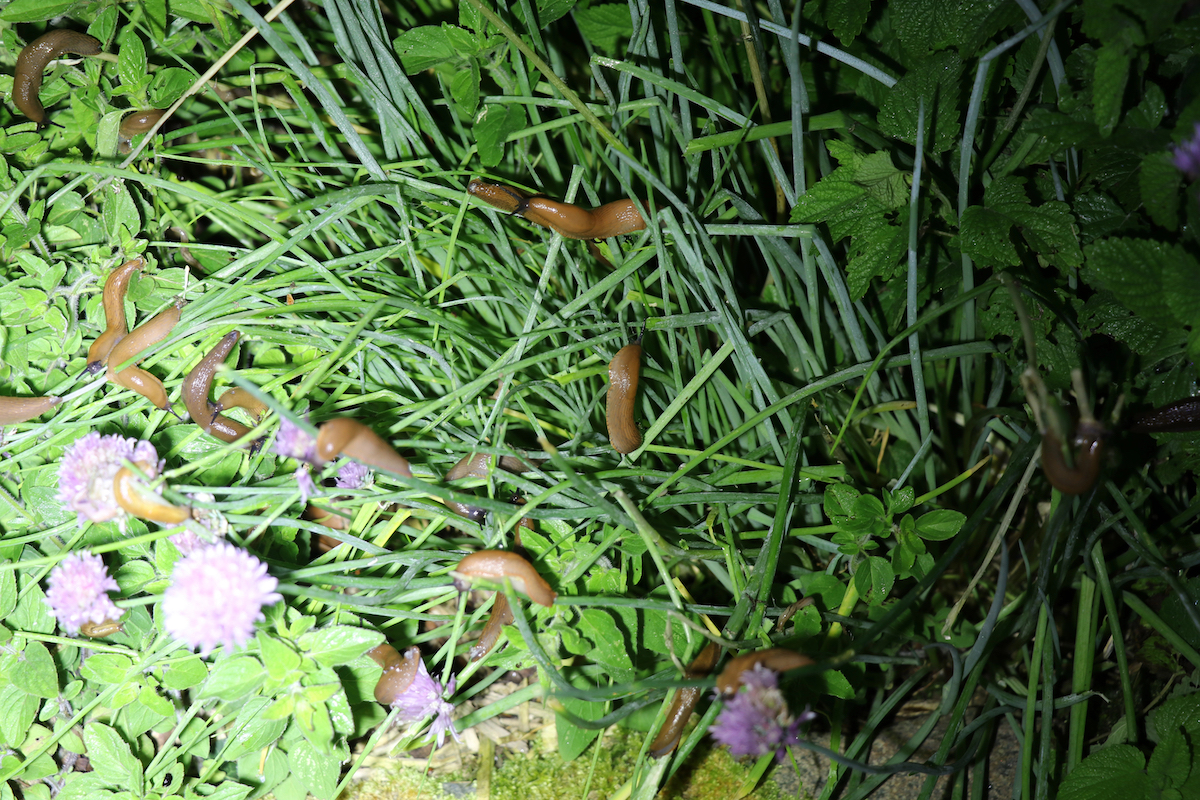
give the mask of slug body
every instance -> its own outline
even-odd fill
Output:
[[[113,480],[114,495],[118,505],[131,515],[166,525],[178,525],[191,518],[191,508],[174,506],[168,503],[150,499],[138,491],[137,485],[140,479],[129,467],[122,467],[117,473]],[[139,461],[134,464],[147,475],[155,475],[158,471],[152,463]]]
[[[166,109],[150,109],[145,111],[135,111],[123,117],[118,132],[118,148],[121,153],[126,154],[130,152],[133,137],[145,133],[151,129],[165,113]]]
[[[460,561],[455,571],[455,587],[460,591],[465,591],[469,588],[471,579],[483,577],[502,584],[504,578],[508,578],[515,589],[529,597],[532,601],[547,607],[553,606],[557,594],[527,560],[512,552],[492,550],[483,550],[469,555]]]
[[[1137,432],[1187,432],[1200,430],[1200,398],[1188,398],[1136,415],[1134,422],[1130,429]]]
[[[103,305],[107,328],[97,338],[89,349],[87,371],[90,375],[97,373],[102,369],[115,346],[127,335],[128,331],[124,304],[128,287],[134,273],[144,267],[145,262],[141,257],[131,259],[112,271],[106,280],[103,292]]]
[[[257,420],[261,420],[269,407],[250,392],[240,387],[235,387],[224,391],[211,411],[218,414],[229,408],[241,408]]]
[[[235,442],[249,434],[251,429],[215,411],[208,399],[212,381],[217,368],[228,356],[240,336],[240,332],[235,330],[225,335],[217,344],[189,373],[183,382],[182,391],[184,402],[193,421],[205,432],[228,443]]]
[[[489,475],[494,456],[484,453],[470,453],[454,465],[445,475],[445,481],[450,482],[467,476],[485,478]],[[457,514],[476,523],[482,524],[486,518],[486,509],[452,500],[447,500],[446,505]],[[505,456],[500,459],[499,468],[518,474],[529,469],[529,465],[519,458]]]
[[[701,687],[687,687],[677,689],[671,704],[667,711],[666,720],[648,749],[652,757],[662,757],[673,751],[680,741],[683,730],[704,691]],[[715,642],[709,642],[692,662],[685,672],[685,679],[692,680],[706,677],[715,665],[721,649]]]
[[[348,456],[371,466],[409,478],[413,477],[408,461],[397,453],[393,448],[370,429],[353,419],[342,417],[327,421],[319,427],[316,448],[318,457],[324,461],[332,461],[340,455]]]
[[[41,129],[47,126],[47,116],[39,95],[46,67],[53,60],[65,53],[87,56],[99,55],[101,51],[101,42],[88,34],[67,30],[55,30],[42,35],[22,49],[18,57],[15,71],[12,98],[17,108]]]
[[[411,685],[417,674],[420,661],[420,651],[416,646],[410,647],[402,656],[393,646],[384,643],[368,651],[367,655],[382,668],[383,672],[374,690],[375,699],[381,704],[390,705]]]
[[[640,343],[632,343],[621,349],[609,364],[609,383],[606,402],[606,419],[611,446],[619,453],[628,454],[642,445],[643,437],[634,420],[634,408],[638,385],[642,351]]]
[[[42,397],[0,397],[0,425],[14,424],[27,421],[41,415],[61,402],[61,397],[46,396]]]
[[[150,373],[136,366],[131,366],[119,371],[114,368],[133,358],[139,356],[143,351],[166,338],[179,320],[183,303],[179,301],[121,339],[110,353],[107,370],[109,380],[144,396],[160,409],[168,409],[167,395],[161,381]]]
[[[470,661],[477,661],[485,657],[494,647],[499,639],[503,626],[513,623],[514,619],[507,597],[504,593],[500,592],[496,594],[491,612],[478,640],[468,651],[468,657]]]
[[[80,627],[80,633],[90,638],[102,638],[122,631],[123,628],[122,623],[112,620],[105,620],[99,623],[85,622]]]
[[[813,664],[813,660],[806,656],[791,650],[780,648],[769,648],[739,656],[730,661],[717,679],[717,689],[720,693],[728,696],[736,693],[741,686],[743,673],[759,664],[778,673]]]
[[[1063,456],[1061,443],[1052,430],[1042,431],[1042,466],[1047,478],[1054,487],[1064,494],[1077,496],[1093,488],[1100,472],[1104,430],[1098,423],[1081,421],[1077,427],[1075,438],[1074,467],[1068,466]]]
[[[512,188],[475,179],[468,184],[468,193],[507,213],[519,214],[535,224],[549,227],[567,238],[580,239],[603,239],[644,229],[647,225],[633,202],[628,198],[608,203],[590,211],[579,206],[542,197],[528,197]]]

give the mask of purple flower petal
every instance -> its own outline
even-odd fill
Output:
[[[285,417],[282,421],[276,435],[273,449],[278,455],[304,461],[311,462],[316,461],[316,439],[305,430]]]
[[[353,489],[361,489],[369,485],[368,479],[371,475],[371,468],[353,461],[348,461],[340,467],[336,475],[335,484],[338,488]]]
[[[53,568],[48,578],[48,586],[45,601],[61,626],[70,635],[75,635],[84,623],[101,623],[107,620],[118,620],[122,614],[105,592],[119,590],[118,584],[108,573],[100,556],[86,552],[71,554]]]
[[[1176,167],[1187,174],[1193,180],[1200,178],[1200,122],[1195,124],[1193,137],[1172,148],[1172,160]]]
[[[444,687],[430,676],[422,659],[418,664],[418,671],[411,684],[392,702],[391,707],[398,710],[397,724],[417,725],[432,716],[436,716],[430,728],[430,733],[436,740],[438,748],[443,745],[447,730],[456,741],[461,741],[451,717],[454,706],[442,698]],[[455,682],[452,677],[449,692],[453,693]]]
[[[148,442],[116,435],[102,435],[93,431],[76,440],[63,454],[60,465],[58,499],[69,509],[77,513],[80,525],[86,520],[101,522],[124,516],[124,512],[116,502],[113,489],[113,480],[125,460],[159,464],[158,455],[153,445]]]
[[[282,596],[275,591],[279,581],[267,573],[266,565],[249,553],[225,542],[195,551],[175,564],[171,584],[164,594],[162,603],[163,625],[168,632],[205,656],[219,645],[229,648],[244,646],[253,635],[255,623],[264,619],[262,608],[281,600]]]
[[[793,717],[781,692],[777,687],[777,673],[757,663],[753,669],[743,674],[741,690],[726,702],[715,723],[708,731],[718,743],[726,745],[734,756],[750,755],[755,757],[774,752],[781,761],[788,746],[798,742],[800,723],[816,716],[807,710],[799,720]]]

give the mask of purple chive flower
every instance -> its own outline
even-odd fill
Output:
[[[726,702],[715,723],[708,731],[718,743],[727,745],[732,756],[759,756],[775,751],[778,760],[783,760],[787,747],[799,742],[799,726],[817,716],[807,709],[798,719],[793,717],[781,692],[777,687],[777,673],[757,663],[753,669],[743,673],[741,690]]]
[[[1200,122],[1195,124],[1193,137],[1172,148],[1173,154],[1173,162],[1177,168],[1184,172],[1193,180],[1200,178]]]
[[[277,432],[273,449],[279,455],[303,461],[316,462],[316,439],[305,430],[288,419],[284,417]]]
[[[339,468],[336,476],[335,483],[338,488],[351,489],[362,489],[369,485],[368,479],[371,475],[370,468],[356,462],[349,461]]]
[[[70,635],[76,634],[84,623],[101,623],[107,620],[118,620],[122,613],[107,595],[108,591],[119,590],[118,584],[108,573],[100,556],[87,552],[70,554],[50,571],[45,601],[64,631]]]
[[[461,741],[451,717],[454,706],[443,699],[443,685],[431,677],[423,661],[419,659],[417,674],[410,685],[391,703],[391,707],[398,710],[397,724],[417,725],[429,717],[436,716],[430,728],[430,734],[435,737],[438,748],[443,745],[448,730],[455,741]],[[452,676],[447,690],[452,695],[455,689],[455,680]]]
[[[312,477],[310,469],[308,464],[302,464],[293,474],[293,478],[296,482],[301,494],[301,502],[307,503],[311,497],[320,493]]]
[[[68,509],[77,512],[80,525],[86,520],[99,523],[123,516],[124,512],[116,502],[113,490],[114,477],[126,460],[159,464],[158,455],[153,445],[148,442],[116,435],[102,435],[93,431],[76,440],[63,454],[60,465],[58,498]],[[123,519],[120,524],[123,530]]]
[[[241,647],[253,636],[255,623],[264,619],[262,608],[281,600],[282,596],[274,591],[278,583],[277,579],[267,574],[266,565],[249,553],[225,541],[195,551],[175,564],[170,585],[164,593],[162,602],[163,622],[165,630],[205,656],[220,644],[227,648]]]

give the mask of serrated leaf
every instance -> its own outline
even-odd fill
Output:
[[[925,145],[930,153],[941,153],[957,146],[960,130],[960,101],[962,61],[955,51],[942,51],[933,54],[919,62],[890,91],[880,109],[878,119],[881,132],[915,145],[920,102],[924,100],[926,133]]]
[[[135,89],[140,87],[149,80],[145,47],[141,39],[132,27],[126,27],[119,37],[118,69],[123,85],[128,89]]]
[[[81,674],[85,679],[99,682],[103,684],[114,684],[122,682],[133,665],[133,661],[124,655],[108,653],[100,653],[91,656],[82,663]]]
[[[628,5],[623,3],[604,3],[576,9],[575,20],[583,36],[589,40],[597,50],[612,55],[617,53],[618,40],[632,37],[632,19]]]
[[[1150,715],[1150,722],[1156,738],[1160,740],[1169,732],[1176,729],[1182,729],[1195,738],[1200,732],[1200,694],[1194,693],[1166,701]]]
[[[179,691],[191,688],[202,682],[209,674],[208,666],[198,656],[192,655],[170,664],[162,675],[162,683],[169,688]]]
[[[1144,207],[1154,222],[1170,231],[1177,231],[1179,219],[1180,187],[1182,182],[1182,174],[1173,162],[1170,154],[1165,151],[1149,153],[1142,160],[1138,175],[1140,193]]]
[[[964,213],[961,221],[959,241],[963,251],[981,265],[1003,267],[1019,265],[1023,262],[1012,241],[1012,232],[1015,227],[1031,253],[1043,260],[1060,268],[1074,267],[1082,263],[1082,255],[1073,227],[1074,219],[1067,204],[1056,201],[1048,201],[1033,207],[1024,193],[1024,180],[1010,176],[994,181],[985,192],[984,206],[970,206]]]
[[[1186,781],[1192,766],[1192,754],[1186,737],[1181,729],[1173,728],[1165,733],[1151,754],[1148,764],[1147,770],[1152,779],[1168,787],[1178,787]]]
[[[861,32],[870,10],[870,0],[829,0],[824,9],[825,19],[831,30],[838,38],[843,45],[849,45]]]
[[[10,677],[12,684],[31,695],[45,699],[57,698],[59,691],[58,677],[53,659],[45,645],[40,642],[30,641],[25,644],[23,656],[13,666]]]
[[[1150,778],[1144,771],[1145,759],[1139,750],[1133,746],[1121,744],[1109,747],[1092,754],[1076,767],[1066,778],[1059,789],[1058,800],[1095,800],[1099,798],[1121,798],[1125,800],[1138,800],[1147,797],[1152,785]]]
[[[1094,68],[1093,91],[1095,121],[1102,137],[1109,137],[1120,118],[1122,102],[1130,70],[1130,56],[1124,42],[1111,42],[1102,46],[1097,52]]]
[[[250,699],[239,712],[236,721],[228,727],[229,742],[223,755],[230,761],[235,761],[245,755],[256,752],[278,740],[288,725],[286,720],[270,720],[263,715],[263,711],[272,703],[269,699],[260,697]]]
[[[1092,243],[1085,250],[1087,265],[1085,277],[1110,291],[1126,307],[1145,318],[1154,321],[1162,327],[1170,327],[1179,324],[1164,293],[1164,275],[1169,269],[1178,274],[1199,274],[1197,262],[1181,246],[1148,239],[1113,237]]]
[[[331,626],[306,633],[299,638],[298,643],[301,649],[323,667],[334,667],[351,661],[384,641],[384,636],[379,632],[351,626]]]
[[[130,789],[137,795],[141,795],[143,784],[143,770],[141,762],[133,754],[128,743],[112,727],[96,722],[92,722],[85,726],[83,737],[89,759],[95,771],[110,785]]]
[[[264,667],[257,659],[250,656],[236,656],[226,660],[218,662],[201,688],[199,697],[217,697],[226,702],[232,702],[251,693],[263,684],[267,676]]]
[[[505,143],[510,135],[524,128],[527,122],[526,112],[520,107],[515,105],[491,105],[484,106],[473,127],[481,164],[486,167],[493,167],[500,163]]]
[[[301,656],[286,643],[271,635],[261,632],[256,637],[260,645],[261,655],[268,674],[274,680],[280,680],[290,672],[299,668],[301,661]]]
[[[340,763],[326,754],[322,754],[309,742],[305,740],[292,742],[288,755],[288,762],[294,774],[300,777],[310,792],[320,800],[332,800],[340,772]]]
[[[429,25],[412,28],[401,33],[394,41],[394,46],[406,73],[411,75],[439,65],[447,61],[458,58],[457,52],[442,26]]]

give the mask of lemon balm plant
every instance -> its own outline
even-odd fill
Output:
[[[531,701],[552,708],[560,757],[579,758],[613,724],[639,732],[644,742],[623,794],[647,799],[687,766],[709,734],[747,758],[746,791],[776,759],[809,748],[825,759],[822,797],[866,798],[895,774],[924,775],[914,797],[984,785],[987,747],[1002,722],[1018,734],[1022,795],[1089,790],[1114,762],[1181,793],[1195,771],[1176,697],[1143,729],[1161,682],[1193,687],[1197,642],[1191,405],[1173,405],[1172,430],[1131,431],[1128,414],[1188,400],[1196,379],[1194,147],[1196,18],[1186,3],[913,0],[736,7],[718,2],[280,3],[266,13],[246,3],[60,4],[15,0],[0,10],[0,57],[14,74],[20,49],[54,26],[89,33],[103,53],[46,64],[39,96],[52,124],[43,131],[8,104],[0,112],[0,396],[63,398],[38,418],[4,427],[0,486],[0,797],[336,797],[394,725],[396,751],[448,742]],[[1029,368],[1061,400],[1070,432],[1072,370],[1085,375],[1109,459],[1077,497],[1054,492],[1037,467],[1041,435],[1018,379]],[[453,570],[471,552],[518,552],[558,596],[541,606],[500,577],[512,617],[482,661],[468,655],[497,601],[455,589]],[[582,212],[626,198],[645,224],[601,242],[577,241],[472,197],[471,180]],[[88,370],[87,350],[119,307],[133,326],[178,307],[179,325],[129,360],[166,388],[157,404]],[[270,410],[264,421],[232,411],[262,447],[214,440],[205,396],[180,413],[185,376],[235,329],[241,334],[213,383],[246,391]],[[632,446],[613,451],[604,416],[608,366],[642,329]],[[316,426],[347,417],[404,455],[405,471],[316,455]],[[714,675],[689,670],[709,643],[719,647],[718,671],[737,654],[776,647],[807,665],[756,673],[738,694],[713,696]],[[933,699],[917,734],[889,764],[867,755],[903,703]],[[376,696],[383,646],[420,654],[411,683],[382,706]],[[137,471],[132,505],[176,508],[166,523],[116,509],[117,476]],[[529,466],[446,481],[455,464],[477,452]],[[169,109],[120,153],[122,121]],[[105,297],[107,276],[136,256],[123,298]],[[531,666],[537,678],[501,692],[502,675]],[[694,714],[674,716],[675,699],[693,689]]]

